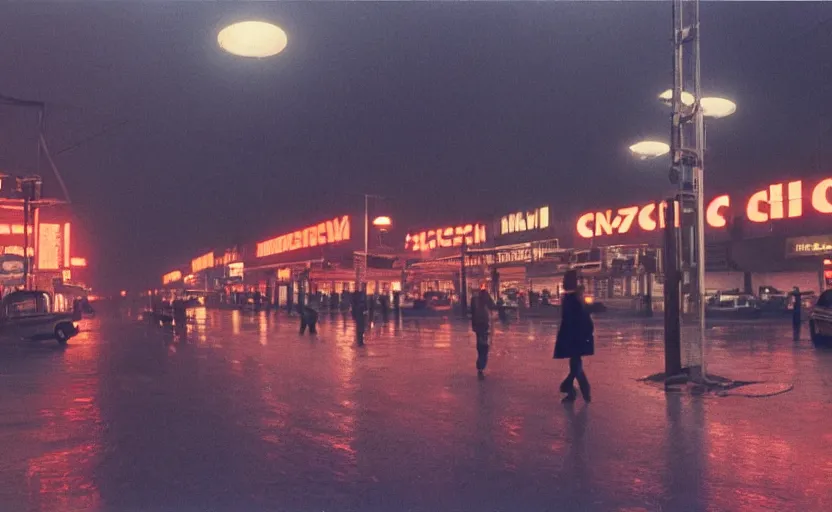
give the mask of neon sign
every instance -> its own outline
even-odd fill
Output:
[[[664,214],[667,207],[666,201],[659,203],[649,203],[645,205],[620,208],[616,211],[610,210],[586,213],[580,216],[577,222],[577,233],[584,238],[590,238],[608,235],[629,233],[634,226],[638,226],[643,231],[651,232],[665,227]],[[678,202],[676,208],[676,218],[678,224]]]
[[[809,204],[805,205],[803,180],[775,183],[751,195],[745,204],[745,218],[750,222],[763,223],[781,219],[803,217],[808,205],[817,213],[832,214],[832,201],[829,196],[832,189],[832,178],[827,178],[814,185],[809,196]],[[579,217],[575,227],[580,237],[586,238],[629,233],[635,225],[643,231],[652,232],[658,227],[663,228],[663,215],[654,215],[657,209],[666,208],[665,203],[651,203],[643,206],[633,206],[619,209],[585,213]],[[706,223],[709,227],[719,229],[727,226],[726,210],[732,206],[731,196],[721,195],[714,198],[707,204],[705,214]]]
[[[235,250],[231,250],[225,252],[223,256],[215,258],[215,266],[229,266],[239,260],[239,253]]]
[[[502,217],[500,223],[500,234],[503,235],[538,230],[546,230],[549,226],[549,206],[544,206],[527,212],[520,212],[512,213]]]
[[[786,241],[786,256],[789,257],[797,256],[826,255],[832,254],[832,236],[826,235],[821,236],[788,238]],[[826,265],[828,260],[824,260],[824,265]]]
[[[22,224],[0,224],[0,235],[23,234],[24,230]],[[29,226],[27,230],[29,234],[33,234],[33,227]]]
[[[228,264],[228,277],[233,278],[243,278],[244,274],[244,262],[236,262]]]
[[[305,248],[327,245],[350,240],[350,218],[347,214],[315,225],[261,242],[257,244],[256,257],[264,257]]]
[[[428,230],[413,234],[407,234],[405,240],[405,250],[411,250],[416,252],[441,248],[458,247],[462,245],[464,241],[468,246],[483,244],[486,240],[486,229],[485,225],[479,224],[468,224],[460,226],[440,228]]]
[[[182,274],[180,270],[175,270],[164,275],[162,279],[163,285],[166,285],[171,283],[180,281],[182,278]]]
[[[196,273],[202,270],[209,268],[214,267],[214,256],[213,251],[207,253],[192,260],[191,265],[192,273]]]
[[[70,260],[70,265],[73,267],[85,267],[87,266],[87,262],[85,258],[79,257],[71,257]]]
[[[62,229],[60,224],[47,224],[41,223],[39,227],[39,242],[37,254],[37,263],[38,269],[47,270],[57,270],[61,267],[62,257],[61,252],[63,246],[61,238]]]

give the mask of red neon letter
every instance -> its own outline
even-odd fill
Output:
[[[816,185],[812,194],[812,204],[815,210],[821,213],[832,213],[832,204],[828,198],[828,192],[832,187],[832,179],[825,179]]]
[[[706,210],[706,221],[709,226],[716,228],[721,228],[726,226],[727,222],[720,210],[730,206],[730,197],[727,195],[722,195],[713,199],[709,204]]]
[[[590,228],[590,224],[593,220],[596,214],[592,213],[587,213],[580,216],[578,220],[576,225],[577,233],[583,238],[592,238],[594,235],[592,228]]]

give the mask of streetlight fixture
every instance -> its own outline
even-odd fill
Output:
[[[252,58],[263,58],[276,55],[286,48],[288,40],[287,35],[279,26],[263,21],[244,21],[231,24],[222,29],[217,36],[217,42],[222,49],[234,55]]]
[[[391,218],[387,216],[380,216],[373,219],[372,225],[377,229],[382,232],[388,232],[392,224]]]
[[[641,160],[645,160],[658,157],[669,153],[670,149],[669,145],[663,142],[652,140],[644,140],[629,146],[630,151]]]
[[[717,119],[729,116],[736,112],[737,106],[734,102],[724,98],[716,97],[702,97],[699,102],[702,113],[705,117]]]
[[[681,101],[683,105],[688,106],[692,106],[695,102],[695,96],[687,91],[681,91]],[[668,89],[661,93],[658,97],[662,102],[670,106],[672,102],[673,89]]]

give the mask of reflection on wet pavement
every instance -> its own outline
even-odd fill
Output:
[[[832,353],[817,351],[806,341],[793,343],[788,324],[727,324],[709,329],[709,366],[713,373],[741,379],[794,383],[794,392],[768,398],[670,396],[635,379],[662,369],[662,326],[601,318],[597,323],[598,354],[585,362],[594,389],[592,405],[561,406],[556,387],[566,370],[564,362],[551,360],[556,323],[532,322],[497,328],[486,381],[475,379],[473,339],[464,323],[426,319],[374,325],[363,349],[354,348],[351,322],[324,314],[318,336],[299,336],[297,321],[280,314],[203,311],[197,313],[187,331],[178,334],[112,315],[85,321],[85,330],[64,351],[51,343],[0,345],[0,444],[0,511],[316,510],[587,510],[610,511],[832,510],[832,392]]]

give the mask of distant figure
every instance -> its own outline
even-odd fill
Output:
[[[472,330],[476,335],[476,345],[477,353],[476,368],[480,379],[484,378],[484,371],[487,365],[490,346],[490,311],[498,308],[489,294],[485,283],[483,283],[477,295],[472,296],[470,307]]]
[[[365,291],[357,291],[352,293],[351,309],[351,313],[355,323],[356,337],[356,342],[359,347],[364,346],[364,334],[366,329],[367,319],[367,299]]]
[[[801,322],[801,310],[802,306],[801,293],[798,287],[795,286],[792,293],[793,297],[793,309],[792,313],[793,335],[794,342],[800,340]]]
[[[401,296],[401,292],[397,291],[393,291],[393,307],[394,313],[397,318],[400,314]]]
[[[379,297],[380,302],[380,306],[382,314],[383,323],[387,323],[389,319],[390,302],[388,294],[384,294]]]
[[[374,322],[375,314],[376,298],[376,294],[368,295],[365,294],[367,307],[366,306],[368,317],[368,322],[371,327]]]
[[[569,359],[569,373],[560,386],[560,391],[567,394],[563,402],[573,402],[576,396],[573,380],[577,379],[583,397],[586,402],[591,402],[589,382],[583,370],[582,357],[594,355],[594,326],[589,313],[584,306],[582,294],[578,287],[576,271],[568,271],[564,276],[563,282],[564,292],[561,306],[562,318],[557,335],[554,353],[554,359]]]
[[[185,327],[187,322],[187,313],[185,301],[182,298],[178,297],[172,302],[173,317],[173,321],[177,328],[181,329]]]
[[[303,308],[301,315],[301,321],[300,334],[303,335],[308,327],[310,334],[317,334],[316,326],[317,324],[319,312],[318,313],[320,303],[317,295],[311,295],[308,301]]]
[[[255,291],[253,295],[253,299],[254,307],[255,311],[260,311],[262,302],[262,296],[261,292],[259,290]]]
[[[82,302],[80,298],[76,298],[73,302],[73,317],[72,317],[74,321],[78,321],[82,320],[83,316]]]
[[[496,304],[498,312],[498,317],[500,321],[504,324],[508,323],[508,318],[504,299],[501,297],[497,300]]]
[[[92,316],[95,316],[95,311],[90,302],[87,296],[83,296],[81,300],[82,313]]]

